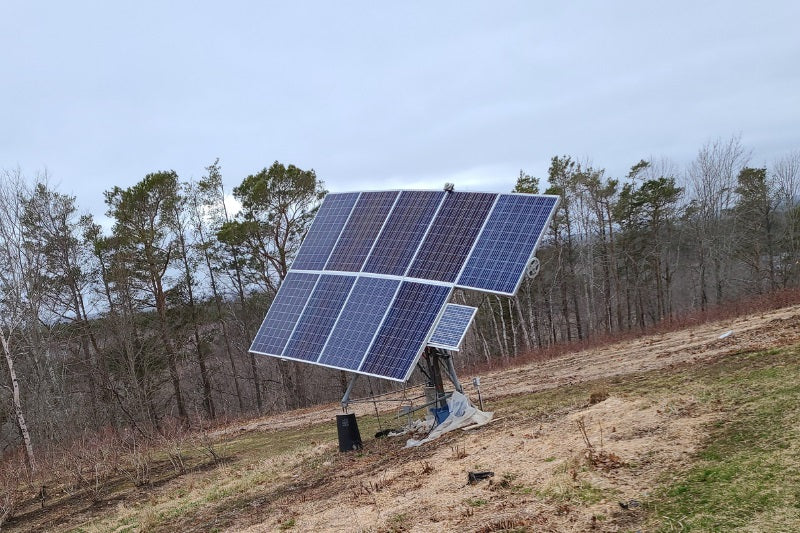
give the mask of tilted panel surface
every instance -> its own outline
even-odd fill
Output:
[[[355,277],[342,275],[322,275],[309,299],[304,311],[282,355],[284,357],[314,362],[321,352],[339,313],[343,306],[352,286],[355,281]]]
[[[340,194],[328,194],[322,204],[308,233],[305,238],[291,267],[295,270],[322,270],[331,253],[360,193],[342,193]]]
[[[400,196],[379,237],[368,259],[364,266],[363,271],[367,272],[402,276],[406,271],[445,193],[441,191],[402,191]]]
[[[407,275],[411,277],[449,282],[454,282],[464,263],[479,233],[497,195],[488,193],[467,193],[453,192],[448,194],[442,207],[436,217]]]
[[[323,351],[317,363],[349,370],[357,370],[365,356],[386,312],[391,304],[400,281],[391,279],[360,277],[355,285]]]
[[[456,285],[507,294],[513,294],[516,289],[557,202],[557,197],[548,196],[501,195],[496,204],[458,280]]]
[[[456,304],[446,304],[444,312],[427,344],[431,346],[458,351],[464,336],[471,323],[477,309],[473,307]]]
[[[334,249],[325,267],[329,271],[360,271],[362,266],[398,195],[398,191],[385,191],[383,192],[368,192],[362,193],[354,208],[347,224],[344,228]]]
[[[272,303],[261,326],[250,347],[250,351],[269,355],[280,356],[305,306],[319,275],[289,272]]]
[[[390,379],[403,380],[409,372],[417,357],[421,352],[426,339],[437,317],[450,294],[452,287],[404,281],[394,301],[360,370],[364,373],[379,375]]]
[[[408,377],[425,344],[457,350],[472,317],[467,311],[459,317],[454,304],[444,307],[455,286],[506,294],[514,293],[557,202],[557,197],[433,191],[384,192],[331,194],[326,197],[290,271],[267,314],[250,351],[401,381]]]

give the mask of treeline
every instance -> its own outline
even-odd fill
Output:
[[[189,427],[208,421],[284,410],[340,398],[346,382],[345,373],[248,354],[248,347],[326,191],[316,172],[276,163],[246,178],[231,191],[242,207],[234,213],[228,207],[218,160],[201,180],[185,182],[173,171],[152,173],[129,188],[112,187],[104,195],[112,225],[108,231],[80,211],[76,198],[54,190],[45,179],[29,181],[19,172],[4,172],[0,180],[0,330],[4,362],[0,369],[0,448],[5,454],[24,449],[29,469],[34,469],[38,453],[65,446],[80,434],[106,431],[149,438],[176,426]],[[512,298],[457,291],[454,300],[479,306],[478,318],[456,360],[459,367],[490,362],[558,344],[647,327],[695,310],[799,284],[800,270],[800,152],[794,152],[766,167],[751,167],[749,153],[737,138],[706,144],[687,170],[659,161],[640,161],[623,177],[609,177],[600,169],[566,156],[553,157],[546,181],[521,172],[515,191],[560,194],[563,199],[538,251],[541,271]],[[359,384],[361,392],[384,390],[390,384],[366,379]]]
[[[207,174],[199,181],[183,182],[174,171],[150,173],[130,188],[113,187],[105,192],[107,214],[114,224],[107,232],[90,216],[80,214],[76,198],[53,190],[45,179],[28,181],[18,172],[4,172],[0,178],[0,331],[4,361],[0,375],[0,448],[5,454],[23,445],[29,470],[35,470],[37,451],[66,446],[80,433],[105,430],[148,437],[177,426],[188,427],[199,421],[296,408],[326,398],[339,384],[310,386],[314,379],[308,367],[248,354],[248,347],[326,191],[314,172],[276,163],[248,177],[231,192],[242,207],[233,214],[227,205],[219,161],[207,167]]]
[[[562,200],[537,256],[542,266],[536,279],[525,281],[514,299],[472,294],[459,295],[464,302],[480,305],[479,326],[470,331],[464,364],[499,356],[510,357],[563,342],[585,341],[593,337],[641,329],[697,311],[799,285],[800,281],[800,151],[795,151],[766,166],[750,166],[751,155],[737,137],[705,144],[687,169],[679,169],[666,161],[639,161],[624,178],[607,176],[604,170],[566,156],[553,157],[545,183],[521,171],[515,188],[516,192],[559,194]]]

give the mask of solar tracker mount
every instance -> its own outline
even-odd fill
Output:
[[[323,201],[289,271],[271,305],[250,349],[253,353],[309,363],[401,382],[407,381],[426,345],[458,349],[475,309],[448,303],[456,287],[510,296],[517,291],[558,203],[559,196],[422,190],[329,193]]]

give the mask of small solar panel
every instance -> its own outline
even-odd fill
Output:
[[[430,346],[454,351],[458,351],[468,328],[471,324],[477,309],[473,307],[456,304],[446,304],[443,314],[427,344]]]
[[[314,221],[251,346],[250,351],[398,381],[407,380],[425,345],[458,351],[476,309],[447,302],[454,288],[459,287],[509,295],[515,292],[558,202],[556,196],[432,191],[387,191],[327,194]]]

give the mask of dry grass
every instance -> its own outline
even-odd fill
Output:
[[[704,530],[731,526],[755,530],[793,530],[798,523],[793,487],[800,485],[799,436],[782,428],[800,428],[800,360],[795,346],[800,342],[800,307],[719,323],[584,352],[547,363],[492,374],[483,385],[488,408],[496,412],[496,422],[472,432],[453,432],[421,448],[403,449],[404,437],[366,440],[362,451],[338,454],[332,407],[255,421],[250,429],[233,428],[200,438],[182,435],[173,442],[119,451],[119,459],[87,447],[80,456],[110,467],[96,490],[78,483],[71,495],[61,492],[68,481],[61,481],[46,509],[41,510],[31,486],[25,486],[7,531],[270,531],[274,530],[449,531],[560,531],[666,529],[680,524]],[[374,417],[360,416],[361,435],[370,435],[378,427]],[[494,471],[494,477],[468,485],[468,471]],[[736,329],[736,335],[718,342],[717,330]],[[84,480],[94,480],[88,465],[77,470]],[[787,346],[767,352],[753,347]],[[145,474],[136,466],[143,462],[151,465]],[[64,469],[65,480],[77,478]]]
[[[606,347],[639,339],[643,337],[668,334],[705,324],[713,323],[760,314],[800,304],[800,288],[788,288],[773,293],[758,295],[708,307],[706,310],[695,310],[664,319],[657,323],[645,327],[605,334],[596,334],[588,339],[566,342],[535,349],[512,358],[494,358],[486,362],[479,363],[465,370],[473,375],[493,370],[498,370],[528,365],[532,363],[552,360],[572,353]]]

